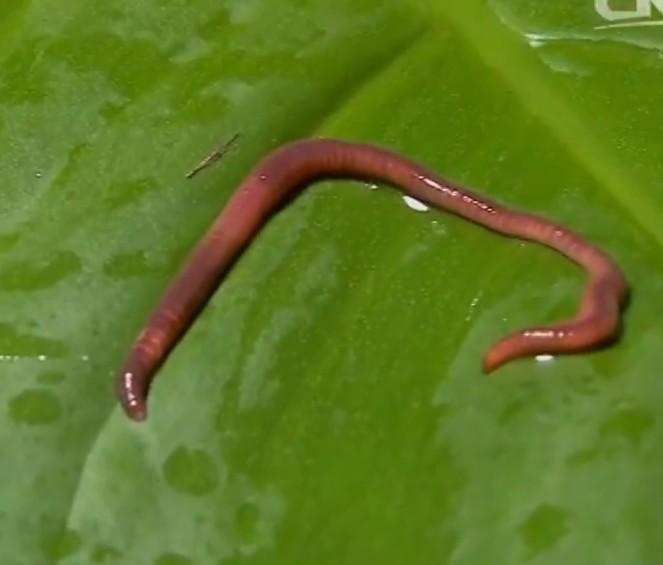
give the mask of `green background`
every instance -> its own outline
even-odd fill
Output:
[[[660,314],[663,303],[663,228],[660,83],[663,76],[663,29],[604,29],[592,1],[480,0],[447,1],[301,0],[158,1],[10,0],[0,6],[0,564],[62,564],[213,565],[266,564],[663,564],[663,442]],[[485,379],[479,360],[492,341],[522,326],[553,321],[574,313],[584,282],[582,272],[563,258],[541,247],[501,238],[441,212],[411,210],[396,190],[353,182],[317,183],[273,220],[243,257],[156,380],[147,424],[131,424],[115,405],[113,376],[141,325],[182,260],[258,158],[287,140],[320,135],[372,142],[404,153],[445,175],[520,208],[545,214],[573,227],[609,251],[624,268],[634,289],[623,341],[609,350],[547,362],[521,361]],[[210,149],[236,132],[242,137],[223,161],[190,182],[182,177]]]

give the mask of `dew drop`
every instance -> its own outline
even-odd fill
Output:
[[[185,447],[178,447],[168,456],[163,465],[163,473],[167,482],[177,491],[194,496],[201,496],[209,494],[214,491],[218,483],[219,473],[213,460],[206,452],[198,449],[189,449]]]
[[[29,389],[20,393],[9,401],[8,408],[10,418],[17,423],[37,426],[52,423],[60,418],[62,411],[61,405],[57,396],[48,390],[40,389]]]
[[[422,202],[410,196],[404,195],[402,198],[406,204],[409,208],[415,211],[421,212],[425,212],[429,211],[429,207]]]

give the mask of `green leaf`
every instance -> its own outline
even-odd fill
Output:
[[[278,2],[274,0],[91,3],[78,0],[12,1],[0,6],[0,117],[2,196],[0,203],[0,391],[4,408],[0,435],[0,559],[3,564],[322,564],[657,563],[663,559],[659,533],[663,387],[660,370],[663,223],[660,90],[663,44],[658,28],[606,29],[591,0],[552,3],[527,0]],[[481,355],[494,340],[522,326],[561,319],[575,310],[584,282],[581,271],[547,249],[500,237],[442,212],[412,210],[397,191],[356,182],[319,182],[274,218],[252,245],[164,367],[154,386],[148,423],[132,424],[115,405],[113,376],[140,328],[182,260],[259,157],[290,139],[322,135],[369,142],[397,150],[500,201],[554,218],[581,232],[611,253],[624,268],[634,289],[622,341],[615,347],[582,356],[512,363],[487,380],[480,372]],[[241,139],[219,164],[189,182],[183,175],[214,147],[237,132]]]

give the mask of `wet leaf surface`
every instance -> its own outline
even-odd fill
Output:
[[[0,7],[0,178],[0,400],[4,407],[0,432],[0,555],[7,564],[316,564],[655,563],[663,559],[659,525],[663,389],[660,373],[663,220],[659,98],[663,42],[657,28],[605,29],[591,2],[477,1],[346,1],[118,2],[105,5],[73,0],[11,1]],[[352,182],[319,182],[274,218],[238,264],[156,380],[147,424],[130,424],[114,404],[113,375],[143,321],[187,253],[257,158],[289,139],[322,135],[371,142],[397,150],[501,201],[559,219],[610,251],[624,268],[635,290],[621,344],[590,355],[514,363],[487,380],[480,372],[480,357],[492,341],[521,326],[556,320],[574,312],[583,284],[582,272],[549,250],[496,236],[460,220],[405,200],[395,190]],[[189,182],[183,176],[211,149],[237,132],[242,137],[221,163]]]

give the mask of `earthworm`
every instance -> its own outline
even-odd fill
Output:
[[[577,315],[565,322],[522,330],[500,340],[489,349],[483,360],[483,369],[487,374],[513,359],[543,354],[563,354],[590,350],[615,340],[620,332],[620,314],[628,293],[627,283],[621,270],[606,253],[566,227],[535,215],[510,209],[450,182],[405,157],[371,145],[327,139],[315,139],[295,142],[281,147],[263,159],[240,185],[224,209],[194,249],[142,330],[118,376],[118,396],[127,415],[137,422],[147,417],[147,397],[153,377],[215,290],[226,273],[265,223],[283,204],[313,181],[322,178],[344,178],[384,182],[400,189],[403,193],[505,236],[536,242],[553,249],[584,268],[589,278]]]

